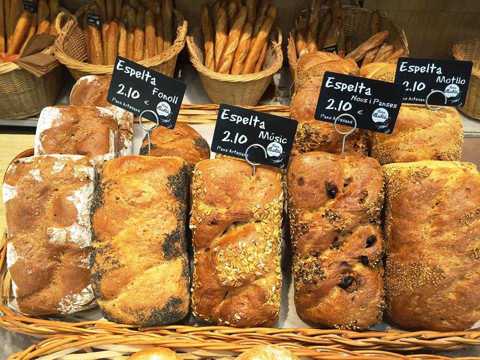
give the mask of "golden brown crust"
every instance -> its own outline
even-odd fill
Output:
[[[186,316],[189,306],[189,275],[185,235],[187,180],[186,162],[177,157],[164,157],[126,156],[105,163],[101,182],[101,200],[93,218],[95,235],[94,258],[92,272],[92,280],[97,300],[102,311],[107,318],[117,322],[142,326],[152,326],[177,322]]]
[[[397,119],[395,128],[392,134],[374,133],[372,137],[372,156],[378,159],[381,164],[387,164],[395,162],[410,162],[424,160],[459,160],[462,154],[463,138],[463,126],[460,115],[456,109],[449,107],[444,107],[436,111],[429,110],[423,106],[402,105]]]
[[[237,360],[298,360],[300,359],[290,351],[288,349],[273,345],[258,345],[244,352],[239,356],[238,355]]]
[[[90,213],[93,202],[93,191],[96,172],[86,158],[81,156],[50,155],[26,158],[14,161],[6,172],[3,188],[3,199],[5,203],[7,227],[7,264],[13,283],[14,306],[24,313],[38,316],[42,315],[67,314],[86,309],[94,301],[93,292],[89,288],[90,272],[88,263],[92,234],[90,220]]]
[[[480,304],[478,300],[480,284],[480,176],[474,164],[468,163],[437,161],[423,161],[412,163],[392,164],[384,166],[387,192],[385,231],[388,245],[386,271],[387,315],[392,322],[406,329],[424,329],[442,331],[463,330],[469,328],[480,319]]]
[[[140,152],[141,154],[160,157],[161,156],[177,156],[185,160],[192,169],[198,161],[210,159],[210,149],[207,142],[197,131],[187,124],[177,123],[174,129],[170,129],[163,127],[159,127],[153,130],[151,134],[151,144],[150,153],[148,153],[148,140],[145,136]]]
[[[194,269],[192,302],[193,312],[196,317],[210,322],[238,327],[259,326],[269,326],[276,322],[280,308],[281,275],[280,262],[281,228],[283,204],[283,193],[280,173],[260,166],[253,177],[251,166],[245,162],[229,158],[220,158],[199,162],[194,171],[192,190],[193,200],[191,226],[193,233],[194,257]]]
[[[180,359],[175,352],[169,349],[163,348],[153,348],[137,352],[129,357],[130,360],[178,360]]]
[[[396,70],[396,66],[397,65],[383,62],[373,62],[361,66],[359,74],[362,77],[384,81],[393,83],[395,79]]]
[[[383,183],[381,167],[376,160],[356,154],[338,155],[321,152],[311,152],[294,157],[288,170],[289,213],[294,255],[293,268],[295,291],[295,302],[298,315],[305,321],[323,326],[355,329],[359,328],[363,329],[375,324],[381,320],[383,304],[383,268],[382,264],[383,242],[380,226],[380,215],[383,202]]]

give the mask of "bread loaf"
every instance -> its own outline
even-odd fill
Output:
[[[128,35],[126,26],[124,22],[120,22],[119,25],[118,47],[118,56],[126,58],[128,53]]]
[[[228,28],[227,15],[226,11],[223,6],[219,6],[217,12],[213,14],[216,16],[215,23],[215,68],[217,69],[222,55],[228,39]]]
[[[410,162],[424,160],[459,160],[462,154],[463,140],[463,124],[460,115],[456,109],[451,107],[443,107],[437,111],[430,110],[424,106],[402,105],[392,134],[373,133],[372,138],[372,155],[382,164],[387,164],[395,162]]]
[[[178,157],[164,157],[126,156],[107,162],[104,167],[101,182],[101,206],[95,211],[93,222],[95,234],[92,279],[95,293],[99,305],[105,317],[115,322],[143,327],[174,323],[182,319],[187,315],[189,307],[189,272],[185,237],[186,201],[188,186],[186,163]]]
[[[477,294],[480,289],[480,274],[479,259],[480,237],[480,175],[474,164],[445,161],[418,161],[420,162],[392,164],[384,166],[386,181],[386,199],[385,230],[387,243],[386,284],[387,316],[391,322],[405,329],[444,331],[455,331],[468,329],[479,322],[480,305]]]
[[[361,60],[365,55],[368,51],[381,45],[382,45],[389,35],[389,31],[382,31],[372,36],[367,40],[361,44],[355,49],[346,56],[347,58],[351,58],[357,61]]]
[[[201,160],[205,160],[210,158],[210,149],[208,144],[204,138],[196,131],[188,125],[183,123],[177,123],[174,129],[169,129],[165,127],[160,127],[156,128],[152,131],[150,136],[151,142],[150,153],[148,146],[148,137],[144,138],[140,154],[154,156],[176,156],[185,160],[191,169]]]
[[[322,326],[352,329],[364,329],[381,321],[384,301],[382,255],[383,257],[383,242],[381,225],[381,212],[383,204],[383,181],[381,167],[376,160],[357,154],[338,155],[321,152],[310,152],[293,157],[288,172],[289,212],[293,251],[293,274],[295,294],[295,304],[297,313],[304,321]]]
[[[192,306],[194,317],[214,323],[238,327],[271,326],[276,322],[280,308],[280,291],[282,285],[280,263],[281,231],[283,200],[281,173],[264,167],[257,168],[256,174],[252,177],[252,167],[245,162],[229,158],[200,161],[195,167],[192,186],[192,215],[190,225],[193,233],[194,263]]]
[[[131,360],[181,360],[177,356],[175,352],[169,349],[163,348],[153,348],[151,349],[143,350],[133,354],[128,358]]]
[[[248,54],[251,42],[253,28],[252,30],[252,24],[247,22],[244,26],[240,40],[237,48],[235,52],[231,73],[235,75],[241,74],[243,70],[245,60]]]
[[[87,32],[87,46],[88,58],[89,62],[93,64],[98,65],[104,64],[106,54],[104,54],[102,42],[102,36],[100,30],[96,26],[88,24],[86,32]]]
[[[227,43],[225,47],[219,62],[217,66],[217,71],[221,73],[230,73],[231,68],[233,63],[235,53],[240,41],[241,33],[247,18],[247,8],[244,6],[242,6],[237,16],[229,33]]]
[[[108,28],[107,33],[107,37],[104,44],[108,44],[107,48],[106,57],[106,65],[111,65],[115,64],[115,61],[118,54],[119,25],[115,20],[110,22]]]
[[[90,217],[94,196],[95,170],[84,156],[54,155],[24,158],[17,160],[10,165],[6,172],[3,187],[3,200],[5,204],[7,227],[7,267],[12,280],[13,300],[9,305],[16,310],[32,316],[51,315],[68,315],[86,309],[95,301],[90,283],[89,259],[92,236]]]
[[[373,62],[366,65],[364,65],[360,68],[359,75],[362,77],[384,81],[393,83],[395,79],[396,70],[396,66],[395,64],[380,62]]]
[[[8,46],[8,50],[7,54],[9,55],[18,54],[22,46],[27,38],[32,20],[32,14],[25,10],[20,17],[16,24],[15,29],[12,35],[11,41]]]
[[[208,6],[204,4],[201,10],[201,21],[202,31],[204,39],[205,65],[205,66],[211,70],[215,70],[215,56],[213,26],[209,15],[209,11]]]
[[[279,346],[269,345],[258,345],[244,352],[239,356],[238,355],[237,360],[298,360],[300,359],[287,349],[283,348]]]

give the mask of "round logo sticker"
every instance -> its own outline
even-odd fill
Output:
[[[454,84],[449,84],[445,89],[444,94],[446,98],[457,98],[460,94],[460,89],[458,85]]]
[[[376,108],[372,114],[372,119],[374,123],[381,125],[387,122],[389,118],[389,114],[387,110],[384,108]]]
[[[283,153],[283,148],[281,144],[277,142],[271,142],[267,147],[267,153],[269,157],[274,158],[280,158],[281,160]]]
[[[156,110],[158,114],[159,115],[163,117],[169,117],[171,113],[171,108],[169,104],[169,103],[163,101],[158,103]]]

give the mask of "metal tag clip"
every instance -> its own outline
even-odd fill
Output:
[[[447,105],[447,98],[446,93],[440,90],[432,90],[427,96],[425,100],[425,105],[428,109],[433,111],[437,111],[442,108],[439,106],[429,104],[429,99],[433,94],[438,93],[442,94],[444,98],[444,104]]]
[[[264,146],[254,143],[256,144],[251,144],[250,147],[249,145],[245,151],[245,158],[246,162],[252,166],[252,176],[255,176],[256,172],[256,167],[261,164],[252,162],[248,157],[248,156],[250,149],[257,147],[262,149],[266,158],[268,157],[267,154],[267,152]]]
[[[357,122],[356,118],[352,115],[347,113],[343,113],[336,117],[335,121],[334,122],[334,128],[336,132],[342,135],[343,135],[342,144],[342,154],[345,152],[346,138],[354,132],[357,128]],[[353,121],[354,125],[350,130],[346,131],[342,131],[337,128],[337,124],[340,119],[345,117],[349,118]]]

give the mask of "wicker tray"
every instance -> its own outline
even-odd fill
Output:
[[[343,6],[344,22],[344,31],[346,36],[351,36],[354,47],[366,40],[370,37],[370,18],[373,10],[358,7],[348,6]],[[384,14],[380,12],[380,30],[388,30],[390,34],[386,41],[395,46],[395,48],[403,48],[409,53],[408,42],[404,31],[395,24]],[[298,59],[292,33],[289,33],[287,52],[290,70],[294,79],[295,75]],[[323,14],[328,10],[325,8],[322,13]]]
[[[241,353],[250,349],[255,346],[269,343],[261,340],[241,341],[232,341],[210,340],[206,341],[196,336],[177,335],[173,336],[162,336],[150,334],[119,335],[75,336],[57,337],[46,340],[30,347],[24,351],[11,355],[8,360],[47,359],[51,360],[56,359],[82,360],[87,359],[126,359],[132,354],[141,350],[156,347],[163,347],[176,351],[178,356],[184,359],[233,359]],[[368,359],[373,360],[396,359],[413,360],[418,359],[445,360],[449,357],[435,355],[401,355],[388,352],[372,350],[347,350],[335,347],[310,346],[288,343],[282,343],[277,345],[287,348],[302,359]],[[480,359],[476,357],[456,358],[460,360]]]
[[[83,76],[92,74],[97,75],[111,74],[113,71],[113,65],[96,65],[87,63],[87,54],[86,41],[84,33],[81,29],[77,18],[60,12],[59,17],[68,17],[64,24],[55,43],[55,55],[60,62],[66,66],[74,78],[77,79]],[[138,63],[168,76],[173,76],[176,65],[177,57],[184,47],[187,33],[188,24],[180,12],[174,10],[176,29],[176,38],[173,44],[166,50],[160,54],[154,57],[140,61]],[[83,7],[76,15],[81,16],[87,7]]]

